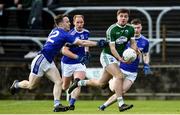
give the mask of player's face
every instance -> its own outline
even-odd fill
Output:
[[[62,24],[65,30],[68,31],[70,30],[70,26],[71,24],[68,17],[64,17],[63,20],[63,24]]]
[[[126,25],[128,21],[129,18],[128,13],[120,13],[117,17],[117,23],[122,26]]]
[[[141,33],[142,29],[142,25],[140,24],[135,24],[137,25],[133,24],[131,25],[134,27],[135,31],[135,36],[138,37]]]
[[[78,31],[82,31],[82,30],[84,26],[84,21],[82,17],[76,17],[74,21],[74,25],[77,30]]]

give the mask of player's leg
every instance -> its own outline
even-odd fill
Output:
[[[35,57],[32,62],[31,67],[31,73],[29,75],[29,80],[24,80],[19,82],[18,80],[15,80],[10,88],[11,94],[13,94],[13,95],[18,92],[18,90],[19,88],[30,89],[30,90],[35,88],[38,84],[40,80],[40,79],[43,75],[44,73],[42,69],[42,65],[44,64],[46,60],[43,59],[45,58],[41,55],[39,55]]]
[[[118,104],[119,106],[119,110],[122,111],[126,110],[127,109],[131,108],[131,106],[125,104],[123,98],[123,75],[121,71],[120,71],[117,63],[113,63],[115,64],[111,64],[106,67],[106,70],[113,76],[115,80],[114,81],[114,89],[117,99]]]
[[[107,82],[108,84],[108,80],[112,77],[108,75],[111,75],[104,69],[103,69],[102,74],[100,78],[101,79],[96,80],[98,79],[83,80],[79,81],[78,80],[73,82],[73,83],[70,87],[68,93],[71,93],[76,87],[81,86],[87,86],[102,87],[104,84],[105,86]],[[106,61],[103,57],[103,53],[101,53],[101,55],[100,60],[103,67],[104,68],[109,64],[112,62],[107,58],[107,59]]]
[[[76,64],[72,65],[75,66],[75,71],[73,75],[75,81],[76,80],[84,80],[86,75],[86,66],[81,64]],[[73,110],[75,109],[75,103],[80,94],[81,90],[81,87],[77,87],[76,89],[72,91],[71,96],[71,98],[69,102],[70,106],[70,108],[68,109]]]
[[[70,108],[68,109],[73,110],[75,109],[75,103],[80,94],[81,88],[82,87],[78,87],[76,88],[72,91],[70,101],[69,102]],[[83,71],[77,71],[75,72],[74,73],[74,80],[80,79],[78,80],[84,80],[85,78],[85,74],[87,74]]]
[[[104,69],[102,72],[102,74],[100,78],[101,79],[96,80],[98,79],[83,80],[78,81],[80,80],[75,80],[71,86],[70,87],[68,93],[70,94],[73,90],[79,86],[87,86],[98,87],[102,87],[108,83],[109,79],[111,79],[112,75],[111,77],[110,74]]]
[[[74,67],[73,64],[69,65],[71,64],[66,64],[62,62],[61,63],[61,67],[62,77],[63,85],[62,83],[62,88],[63,90],[67,90],[68,89],[70,84],[72,80],[72,76],[74,71]]]
[[[62,90],[62,80],[60,76],[60,74],[54,63],[50,66],[52,67],[46,72],[47,78],[51,80],[54,84],[53,92],[54,100],[54,112],[65,111],[69,110],[68,109],[67,107],[62,106],[61,101],[60,103],[60,98]]]
[[[123,94],[125,94],[130,88],[134,82],[137,76],[137,73],[133,73],[125,71],[121,69],[123,73],[125,78],[124,77],[123,84]],[[105,108],[111,105],[115,102],[117,98],[115,94],[114,94],[109,98],[108,99],[103,105],[99,106],[99,109],[103,111]],[[109,82],[109,87],[112,92],[114,92],[114,80],[116,79],[111,79]]]
[[[36,75],[32,74],[29,75],[29,80],[24,80],[19,82],[18,80],[15,80],[13,84],[10,89],[11,89],[11,93],[13,96],[16,92],[17,94],[19,90],[19,88],[32,90],[33,89],[37,87],[39,82],[41,78],[42,77],[37,77]]]
[[[112,96],[108,98],[108,99],[103,105],[99,106],[99,110],[105,111],[104,110],[104,109],[116,102],[117,98],[116,94],[113,94]],[[133,83],[132,81],[128,79],[124,79],[123,84],[123,94],[124,94],[129,90]],[[111,79],[109,83],[110,90],[113,92],[114,92],[114,88],[113,87],[114,83],[114,79]]]

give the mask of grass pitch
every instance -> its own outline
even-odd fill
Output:
[[[100,111],[96,108],[100,105],[105,101],[90,100],[86,101],[77,101],[76,103],[76,107],[74,111],[70,111],[57,113],[52,112],[53,106],[53,102],[52,100],[44,101],[45,100],[41,101],[37,100],[38,101],[30,100],[0,100],[0,114],[180,114],[180,100],[169,101],[159,100],[130,100],[125,102],[128,103],[134,104],[134,107],[131,109],[127,111],[123,112],[119,112],[117,106],[117,104],[114,104],[106,109],[105,111]],[[68,102],[64,101],[62,101],[63,106],[64,105],[68,105]]]

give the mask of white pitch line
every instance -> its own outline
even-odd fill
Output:
[[[171,114],[167,113],[169,114],[61,114],[64,115],[180,115],[180,114]],[[55,114],[19,114],[22,115],[57,115]],[[1,115],[19,115],[17,114],[0,114]],[[57,114],[58,114],[58,113],[57,112]]]

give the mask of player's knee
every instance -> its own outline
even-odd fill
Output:
[[[56,80],[54,83],[59,86],[61,87],[63,83],[62,80]]]
[[[114,77],[116,78],[114,79],[121,80],[123,79],[123,75],[118,75]]]
[[[29,85],[28,89],[31,90],[35,89],[35,85]]]
[[[123,94],[127,93],[125,92],[127,91],[123,90]]]
[[[70,87],[67,85],[66,86],[63,82],[62,87],[63,88],[61,89],[66,90]]]
[[[106,85],[106,83],[100,83],[98,84],[100,88],[104,88]]]

